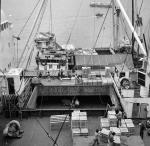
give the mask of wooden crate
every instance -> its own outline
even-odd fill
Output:
[[[110,131],[117,133],[116,134],[116,136],[121,136],[121,133],[119,128],[115,127],[110,127]]]
[[[117,127],[117,117],[114,115],[108,115],[109,123],[110,123],[110,127]]]
[[[108,118],[100,118],[100,126],[103,130],[103,128],[109,129],[110,127],[109,121]]]
[[[128,136],[129,134],[128,128],[126,127],[120,127],[120,131],[122,136]]]
[[[104,128],[101,130],[100,140],[105,143],[108,143],[108,139],[110,131],[111,130],[108,130]]]
[[[130,135],[134,135],[135,133],[135,127],[133,123],[127,123],[127,127]]]
[[[73,128],[72,131],[72,137],[75,136],[80,136],[81,135],[81,131],[80,128]]]
[[[108,115],[116,115],[116,112],[114,111],[108,111]]]
[[[88,128],[81,128],[80,131],[81,129],[81,134],[79,135],[84,136],[88,136]]]
[[[69,115],[53,115],[50,117],[50,130],[55,130],[60,129],[60,128],[62,125],[64,121],[65,120],[65,122],[63,128],[70,128],[70,119]],[[65,117],[67,116],[67,118]],[[66,121],[65,119],[66,118]]]
[[[121,143],[120,136],[114,136],[114,145],[112,146],[121,146]]]
[[[124,120],[126,124],[129,123],[133,123],[132,119],[124,119]]]

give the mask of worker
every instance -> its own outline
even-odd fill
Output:
[[[23,136],[24,135],[22,135],[24,131],[22,130],[21,129],[20,123],[16,120],[13,120],[8,123],[3,131],[3,136],[5,137],[20,138]]]
[[[99,142],[99,137],[100,133],[99,129],[96,129],[95,134],[93,146],[95,146],[96,143],[98,146]]]
[[[117,109],[116,111],[117,123],[117,127],[121,126],[122,113],[121,111]]]
[[[143,140],[144,134],[145,129],[146,131],[146,127],[144,123],[144,122],[142,122],[138,125],[140,125],[140,135]]]
[[[109,146],[113,146],[114,141],[114,137],[116,133],[111,131],[110,131],[108,139]]]
[[[77,97],[74,102],[75,106],[75,107],[79,107],[80,102],[79,101]]]

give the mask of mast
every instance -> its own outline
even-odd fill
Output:
[[[113,28],[113,49],[116,50],[116,42],[115,29],[115,24],[114,13],[115,3],[114,5],[114,0],[112,0],[112,14]]]
[[[122,13],[124,16],[126,20],[128,25],[129,25],[129,27],[134,35],[134,36],[140,47],[140,48],[142,51],[145,57],[146,55],[147,57],[147,54],[143,45],[141,42],[141,41],[138,36],[133,26],[132,25],[130,20],[123,6],[122,7],[122,2],[121,4],[120,0],[116,0],[120,8]]]
[[[132,0],[132,25],[134,28],[134,0]],[[134,57],[134,35],[132,31],[132,57]]]
[[[118,48],[116,48],[118,51],[119,43],[119,23],[120,11],[121,13],[120,8],[116,8],[117,19],[116,22],[116,47]]]

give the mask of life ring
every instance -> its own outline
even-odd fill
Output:
[[[47,61],[41,61],[41,65],[46,66],[47,65]]]
[[[121,86],[125,89],[129,89],[130,87],[130,82],[127,78],[123,78],[121,81]]]

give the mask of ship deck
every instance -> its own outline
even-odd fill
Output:
[[[10,121],[10,119],[6,119],[2,117],[1,116],[0,129],[0,145],[5,146],[29,146],[44,146],[53,145],[53,141],[49,139],[44,131],[40,126],[38,122],[39,120],[42,125],[53,138],[55,139],[58,133],[58,130],[56,130],[50,131],[49,117],[31,117],[27,119],[23,119],[21,122],[21,125],[24,131],[24,134],[22,138],[20,139],[11,139],[7,140],[7,142],[2,139],[2,131],[5,126],[6,123]],[[79,136],[72,138],[71,130],[69,128],[67,129],[64,128],[61,133],[58,139],[58,143],[57,141],[58,146],[88,146],[92,146],[93,142],[94,135],[95,129],[99,128],[99,116],[97,115],[89,115],[88,118],[88,123],[89,135],[87,136]],[[130,137],[131,140],[137,139],[139,135],[139,128],[138,123],[140,122],[136,120],[135,127],[136,125],[136,133],[135,135]],[[149,146],[150,142],[150,140],[149,135],[148,137],[145,130],[144,142],[145,146]],[[138,144],[134,141],[128,146],[138,146],[134,144]],[[106,146],[107,146],[107,144],[103,145]],[[100,146],[102,145],[98,145],[96,146]],[[142,145],[137,145],[140,146]]]

